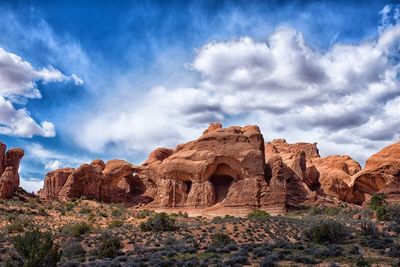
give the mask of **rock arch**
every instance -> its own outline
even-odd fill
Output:
[[[214,197],[214,204],[220,203],[226,199],[228,195],[230,189],[233,184],[240,180],[244,179],[240,166],[239,162],[232,158],[226,157],[217,157],[213,163],[209,166],[207,174],[207,180],[211,183],[213,191]]]

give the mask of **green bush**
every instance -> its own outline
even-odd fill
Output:
[[[226,246],[230,244],[234,244],[235,242],[234,240],[230,238],[231,237],[226,234],[222,233],[216,233],[211,236],[211,245],[217,247],[222,247]]]
[[[321,207],[313,207],[309,210],[309,214],[312,215],[318,215],[322,214],[331,215],[337,215],[341,210],[340,208],[336,207],[331,207],[323,206]]]
[[[142,219],[143,219],[150,216],[154,215],[155,213],[154,211],[146,210],[140,210],[137,215],[137,218]]]
[[[385,206],[386,202],[385,200],[385,196],[382,194],[374,194],[371,199],[369,204],[370,208],[376,211],[379,208],[383,206]]]
[[[247,218],[252,219],[260,220],[265,219],[271,217],[269,216],[271,215],[266,212],[262,210],[255,210],[251,212],[247,215]]]
[[[309,229],[305,230],[305,236],[307,240],[318,243],[326,243],[324,242],[333,243],[339,243],[350,237],[351,232],[346,226],[338,222],[334,221],[325,221],[314,225]]]
[[[36,229],[17,236],[12,239],[14,247],[18,255],[22,261],[24,267],[55,266],[60,259],[61,255],[60,251],[57,245],[54,245],[52,235],[48,232],[43,233]]]
[[[79,237],[91,233],[92,229],[92,227],[88,224],[85,222],[80,222],[76,223],[73,223],[64,225],[61,229],[61,233],[66,236]]]
[[[123,216],[126,212],[126,208],[125,208],[122,206],[116,206],[116,207],[112,209],[111,214],[111,216],[115,217],[119,217],[118,218]]]
[[[112,258],[116,257],[119,253],[121,248],[122,248],[121,240],[117,237],[108,232],[105,232],[101,234],[100,239],[100,246],[97,251],[97,254],[101,257],[105,257]]]
[[[80,214],[91,214],[92,211],[91,211],[90,207],[89,207],[85,205],[81,207],[79,211]]]
[[[140,225],[140,229],[143,231],[151,231],[156,232],[169,231],[173,231],[177,229],[176,225],[175,224],[175,219],[163,212],[161,213],[157,213],[153,216],[148,218],[146,222],[142,222]]]
[[[7,232],[10,233],[23,232],[26,227],[31,226],[31,223],[26,219],[15,219],[15,220],[9,223],[6,227]]]
[[[122,227],[124,224],[124,222],[120,220],[114,220],[110,222],[109,227],[111,228],[115,228]]]

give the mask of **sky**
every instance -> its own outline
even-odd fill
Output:
[[[369,156],[389,144],[400,140],[400,5],[395,1],[113,1],[8,1],[0,0],[0,140],[10,147],[21,147],[26,151],[20,168],[21,186],[29,191],[37,191],[42,185],[46,172],[63,167],[76,167],[97,158],[105,160],[120,158],[139,165],[155,147],[174,147],[178,144],[197,138],[210,122],[220,121],[225,126],[254,124],[259,125],[266,141],[283,137],[289,142],[317,142],[321,155],[348,154],[363,164]]]

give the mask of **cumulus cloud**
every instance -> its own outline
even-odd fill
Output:
[[[57,160],[53,160],[49,162],[45,165],[45,169],[47,170],[51,170],[49,171],[55,170],[61,168],[62,168],[63,165],[61,161]]]
[[[35,179],[27,179],[21,178],[20,181],[20,186],[25,190],[28,192],[32,192],[37,193],[42,187],[43,189],[44,181],[45,180]]]
[[[83,156],[71,155],[57,151],[45,148],[41,144],[37,143],[30,143],[26,148],[27,151],[26,156],[29,159],[33,159],[37,162],[41,162],[45,167],[46,170],[52,170],[60,168],[65,166],[70,167],[76,167],[84,162],[88,162],[91,160]]]
[[[51,122],[45,121],[38,123],[34,120],[28,110],[24,108],[16,109],[12,102],[18,102],[22,98],[28,99],[41,98],[41,95],[36,83],[38,81],[45,83],[53,82],[72,81],[77,85],[81,85],[83,82],[77,75],[67,76],[51,66],[39,69],[34,68],[31,64],[15,54],[7,51],[0,47],[0,133],[7,135],[25,137],[30,137],[37,135],[47,137],[55,137],[55,127]]]
[[[201,78],[197,85],[192,88],[169,89],[162,87],[152,89],[143,98],[140,104],[102,109],[104,114],[96,114],[95,118],[90,118],[81,131],[75,135],[75,140],[88,149],[97,151],[103,149],[108,145],[124,146],[134,150],[148,151],[156,145],[170,145],[195,137],[210,121],[224,121],[229,123],[242,124],[246,123],[259,124],[267,137],[291,137],[294,142],[302,138],[317,140],[332,152],[355,152],[359,159],[363,159],[374,150],[394,140],[399,132],[400,120],[400,86],[399,77],[400,25],[398,21],[398,8],[390,6],[382,10],[383,19],[375,39],[352,44],[334,43],[326,50],[321,51],[308,44],[301,33],[290,27],[281,26],[264,41],[257,40],[247,37],[225,42],[211,42],[198,49],[195,58],[188,68],[200,74]],[[128,101],[121,99],[121,103]]]

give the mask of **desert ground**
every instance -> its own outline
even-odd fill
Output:
[[[295,210],[281,215],[272,215],[260,210],[230,208],[204,209],[174,209],[154,210],[93,201],[82,198],[65,202],[58,201],[44,202],[33,196],[24,197],[0,201],[0,258],[3,266],[398,266],[400,253],[400,218],[397,207],[388,205],[380,195],[373,198],[369,205],[363,207],[345,204],[336,207],[318,206]]]

